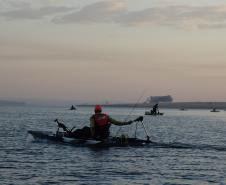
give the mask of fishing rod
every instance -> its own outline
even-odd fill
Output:
[[[129,113],[124,120],[125,123],[131,115],[132,113],[135,109],[139,103],[141,99],[142,99],[145,94],[146,90],[144,90],[141,95],[140,95],[138,99],[134,105]],[[121,130],[121,126],[116,133],[116,137]],[[137,125],[136,126],[137,128]]]
[[[146,90],[144,90],[139,98],[132,108],[128,115],[127,116],[124,120],[126,122],[131,115],[132,113],[135,109],[139,103],[141,99],[142,99],[145,94]]]

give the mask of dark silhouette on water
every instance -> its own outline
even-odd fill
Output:
[[[155,116],[159,115],[163,115],[165,113],[161,113],[160,114],[159,109],[158,103],[153,106],[152,110],[148,111],[145,112],[145,115],[151,115]]]
[[[183,111],[187,111],[187,109],[185,108],[180,108],[179,110]]]
[[[72,105],[70,108],[70,110],[76,110],[76,108]]]
[[[221,112],[218,110],[215,109],[217,108],[214,108],[209,112]]]

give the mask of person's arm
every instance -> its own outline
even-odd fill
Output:
[[[116,120],[110,117],[109,118],[109,122],[115,125],[119,126],[128,125],[132,123],[132,121],[123,122],[121,121]]]
[[[95,127],[94,120],[93,116],[91,117],[90,118],[90,126],[91,136],[94,137],[95,133]]]

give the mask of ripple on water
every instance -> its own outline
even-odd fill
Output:
[[[149,131],[150,129],[152,138],[157,143],[149,147],[138,147],[100,149],[78,148],[45,142],[35,141],[25,131],[29,129],[55,131],[55,125],[51,122],[56,118],[62,118],[70,127],[76,123],[80,126],[87,122],[90,112],[90,108],[81,108],[80,112],[72,113],[62,108],[51,108],[23,107],[17,108],[13,107],[5,109],[0,108],[0,125],[2,129],[0,131],[0,184],[3,185],[28,185],[46,185],[53,184],[66,185],[77,184],[81,185],[94,184],[102,185],[111,184],[138,184],[142,185],[146,184],[163,185],[194,185],[217,184],[224,185],[226,181],[226,120],[224,114],[214,115],[202,110],[193,111],[182,113],[175,110],[165,110],[165,115],[160,118],[146,117],[144,121]],[[124,108],[119,109],[112,108],[108,110],[114,118],[123,120],[131,110]],[[134,112],[135,115],[142,115],[145,109],[139,109]],[[138,136],[143,137],[143,130],[141,126],[138,129]],[[112,127],[113,131],[117,128]]]

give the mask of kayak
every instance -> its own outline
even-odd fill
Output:
[[[153,113],[149,111],[146,111],[145,114],[146,115],[159,116],[163,116],[165,114],[163,113],[159,113],[161,112],[157,113]]]
[[[139,117],[132,121],[133,122],[141,122],[142,125],[146,134],[147,140],[139,139],[135,137],[134,138],[130,138],[126,135],[122,135],[119,137],[108,137],[107,139],[103,140],[97,140],[91,137],[91,135],[90,128],[86,126],[80,129],[76,129],[74,132],[74,127],[70,129],[57,119],[53,120],[58,124],[58,128],[55,133],[46,131],[36,131],[28,130],[28,133],[32,135],[34,139],[45,140],[54,142],[58,143],[74,145],[75,146],[106,147],[114,147],[135,146],[144,146],[149,144],[152,143],[149,138],[147,131],[143,122],[143,116],[139,116]],[[64,129],[60,133],[59,129]]]
[[[218,110],[214,110],[214,109],[209,112],[221,112]]]
[[[34,139],[45,140],[57,143],[67,144],[80,147],[82,146],[95,147],[119,147],[138,146],[144,146],[149,144],[152,143],[149,139],[145,140],[136,138],[129,138],[123,135],[119,137],[110,137],[105,141],[96,140],[91,138],[78,138],[72,137],[65,132],[58,132],[54,133],[45,131],[35,131],[29,130],[28,133],[32,135]]]

